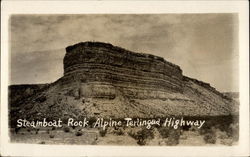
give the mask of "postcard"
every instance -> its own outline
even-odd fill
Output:
[[[202,156],[207,155],[228,156],[247,155],[249,151],[249,94],[248,64],[249,46],[247,40],[248,30],[247,1],[230,1],[226,3],[222,1],[194,1],[190,2],[174,1],[135,1],[121,1],[117,2],[109,1],[79,2],[81,1],[28,2],[4,1],[2,6],[1,53],[1,154],[11,156],[116,156],[179,156],[183,155]]]

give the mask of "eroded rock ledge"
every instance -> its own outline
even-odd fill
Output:
[[[92,97],[115,97],[117,92],[122,92],[123,95],[136,98],[164,98],[166,92],[177,92],[182,93],[183,89],[183,76],[180,67],[169,62],[160,57],[149,54],[137,53],[129,51],[119,47],[114,46],[110,44],[97,42],[82,42],[66,48],[66,54],[63,61],[64,63],[64,75],[61,80],[62,84],[65,85],[71,84],[71,87],[79,86],[82,94]]]

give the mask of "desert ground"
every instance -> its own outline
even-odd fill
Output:
[[[59,128],[52,128],[32,129],[22,128],[18,130],[12,129],[10,131],[10,139],[12,143],[23,143],[36,144],[77,145],[102,145],[135,146],[141,146],[145,145],[156,146],[209,146],[207,145],[216,146],[228,146],[237,145],[238,141],[238,124],[231,124],[226,130],[220,129],[216,127],[200,129],[194,128],[177,129],[159,128],[155,127],[151,129],[141,128],[137,127],[133,128],[129,127],[128,128],[120,127],[116,128],[110,127],[105,130],[94,128],[76,128],[66,127],[58,129]]]

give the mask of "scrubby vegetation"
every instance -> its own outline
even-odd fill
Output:
[[[124,126],[114,127],[108,127],[104,130],[101,128],[93,128],[90,124],[83,133],[82,128],[77,127],[75,128],[69,127],[64,123],[62,128],[48,127],[50,128],[13,128],[12,130],[13,136],[19,137],[23,139],[28,136],[29,137],[36,138],[40,139],[34,143],[39,143],[39,141],[43,141],[47,143],[53,142],[57,141],[60,136],[70,137],[70,138],[74,137],[77,139],[72,139],[73,141],[78,139],[79,141],[87,136],[91,139],[89,144],[93,143],[97,144],[104,143],[112,144],[116,145],[115,141],[122,143],[126,143],[126,140],[128,140],[135,145],[160,145],[165,146],[188,145],[192,145],[193,142],[195,146],[196,145],[225,145],[229,146],[237,144],[239,136],[239,129],[238,118],[235,119],[231,116],[219,116],[215,117],[189,117],[184,119],[197,119],[206,120],[203,126],[199,129],[195,126],[189,127],[178,127],[178,129],[174,129],[173,127],[157,126],[152,126],[152,128],[148,129],[144,127],[133,127],[135,126],[128,127]],[[92,117],[91,122],[93,123],[96,119]],[[56,136],[56,140],[52,140]]]
[[[35,131],[36,134],[38,134],[40,129],[38,127]]]
[[[52,130],[56,130],[56,127],[53,126],[51,129]]]
[[[117,128],[119,129],[115,129],[113,132],[114,134],[120,136],[125,134],[123,129],[121,128]]]
[[[163,138],[168,138],[169,136],[170,129],[166,127],[159,127],[158,130],[160,134],[162,137]]]
[[[56,136],[54,134],[50,134],[49,136],[50,138],[54,138]]]
[[[63,127],[64,132],[70,132],[70,128],[68,126],[64,126],[66,127]]]
[[[107,131],[107,129],[103,130],[102,128],[99,132],[100,136],[103,137],[106,135]]]
[[[79,130],[74,134],[77,136],[82,136],[83,134],[84,133],[80,130]]]
[[[211,144],[215,144],[217,139],[216,140],[216,136],[215,131],[211,130],[212,131],[208,131],[207,134],[206,132],[203,138],[206,143]]]
[[[147,140],[153,139],[154,138],[154,134],[152,130],[153,129],[148,129],[144,128],[140,130],[136,132],[137,131],[132,131],[128,133],[131,137],[137,140],[137,144],[140,145],[145,145]]]
[[[163,139],[167,139],[165,140],[166,145],[170,145],[171,146],[179,144],[180,134],[181,136],[181,130],[179,129],[173,129],[166,127],[160,127],[159,126],[158,131]]]
[[[45,141],[41,141],[41,142],[38,143],[40,144],[45,144]]]

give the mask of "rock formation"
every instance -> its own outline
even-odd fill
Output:
[[[29,113],[33,119],[37,115],[49,117],[56,117],[52,113],[56,112],[58,117],[73,116],[96,116],[94,115],[109,117],[145,117],[175,115],[187,115],[191,116],[210,115],[227,115],[237,113],[238,108],[235,108],[235,101],[217,91],[207,83],[190,78],[182,75],[182,71],[180,67],[169,62],[160,57],[149,54],[137,53],[126,50],[106,43],[94,42],[82,42],[66,48],[66,54],[63,61],[64,65],[64,75],[55,82],[45,86],[33,94],[31,94],[16,105],[16,102],[11,101],[11,107],[18,107],[11,113],[14,115]],[[11,92],[18,93],[19,88],[11,86]],[[10,98],[15,100],[15,95],[11,94]],[[23,97],[19,95],[19,100]]]
[[[176,92],[183,92],[182,84],[182,71],[179,66],[173,64],[164,60],[163,58],[148,54],[135,53],[109,44],[94,42],[96,43],[88,42],[80,43],[66,48],[66,54],[64,58],[64,75],[61,80],[64,85],[74,87],[74,84],[83,88],[83,90],[89,97],[99,97],[106,96],[114,97],[117,90],[122,91],[124,95],[134,98],[164,98],[164,93],[169,91]],[[84,90],[88,88],[88,85],[94,91],[88,91]]]

